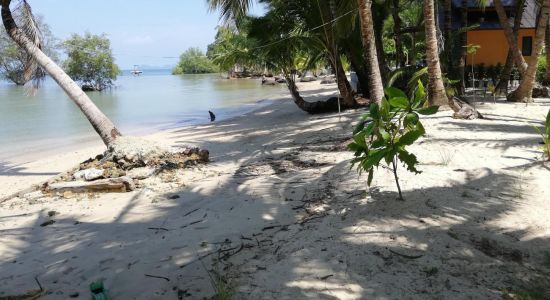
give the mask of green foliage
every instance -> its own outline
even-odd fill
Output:
[[[120,71],[118,67],[115,63],[110,45],[110,41],[105,34],[99,35],[93,35],[89,33],[85,33],[83,37],[75,33],[63,43],[68,57],[64,64],[65,71],[74,80],[82,84],[83,89],[100,91],[113,85]]]
[[[19,47],[8,35],[3,27],[0,30],[0,77],[4,78],[18,85],[26,84],[28,80],[24,78],[24,71],[27,60],[27,56],[24,50]],[[40,39],[41,41],[42,51],[54,61],[58,61],[58,55],[57,50],[59,47],[59,43],[52,33],[49,27],[39,15],[35,19],[41,34]],[[45,74],[41,71],[31,76],[30,80],[40,79]],[[16,13],[14,16],[17,22],[22,22],[19,20],[23,17]]]
[[[180,56],[180,60],[176,66],[172,71],[172,75],[191,74],[201,74],[214,73],[218,72],[218,68],[214,64],[199,48],[189,48]]]
[[[541,55],[539,58],[537,65],[536,77],[536,81],[538,82],[542,82],[544,81],[544,77],[546,72],[546,68],[547,64],[546,57],[545,55]]]
[[[400,198],[402,199],[397,173],[397,161],[401,161],[408,171],[418,174],[421,172],[416,168],[418,161],[415,155],[407,151],[406,147],[415,143],[419,138],[425,134],[425,130],[420,120],[420,115],[431,115],[438,111],[438,106],[424,107],[426,97],[424,87],[419,80],[418,85],[410,99],[402,90],[391,87],[385,89],[386,98],[382,99],[381,104],[371,104],[369,111],[361,117],[361,121],[354,131],[354,142],[347,147],[356,154],[351,166],[356,166],[359,172],[368,172],[368,179],[367,184],[371,185],[374,175],[374,168],[379,166],[383,159],[386,164],[392,165]]]
[[[550,110],[549,110],[545,121],[544,126],[543,128],[539,128],[534,126],[535,130],[541,135],[543,142],[542,150],[543,152],[543,157],[546,157],[550,162]]]

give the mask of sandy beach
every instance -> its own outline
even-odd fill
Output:
[[[550,299],[550,206],[549,163],[542,164],[538,137],[532,126],[540,126],[550,106],[550,99],[538,99],[530,105],[487,101],[476,106],[486,118],[478,120],[454,120],[448,110],[425,118],[426,136],[410,150],[419,157],[421,174],[414,175],[401,168],[399,173],[405,201],[398,201],[392,172],[380,167],[370,188],[366,184],[366,176],[349,167],[353,154],[344,148],[361,110],[311,116],[299,110],[288,97],[243,116],[211,124],[174,129],[147,136],[151,140],[171,146],[194,145],[210,150],[211,162],[178,171],[170,180],[154,177],[141,182],[133,193],[55,196],[19,196],[0,203],[0,296],[19,295],[38,289],[37,280],[46,292],[40,299],[90,298],[89,283],[103,280],[112,299],[202,299],[216,294],[212,279],[233,292],[235,299],[502,299],[526,291],[536,291]],[[83,148],[35,160],[0,166],[0,199],[41,182],[103,151],[99,141]],[[300,89],[308,101],[323,99],[336,93],[335,85],[323,86],[313,82],[300,84]],[[52,219],[56,222],[48,226],[39,226]]]

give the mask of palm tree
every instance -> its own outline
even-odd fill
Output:
[[[543,0],[540,10],[538,18],[534,40],[534,47],[532,55],[529,58],[527,68],[524,73],[522,79],[518,88],[507,96],[507,100],[513,102],[532,102],[532,93],[536,78],[536,74],[539,56],[540,56],[544,43],[545,34],[548,23],[550,11],[550,0]]]
[[[15,22],[10,9],[11,0],[0,0],[2,21],[8,34],[28,55],[35,63],[36,68],[40,67],[51,76],[81,110],[104,142],[106,146],[111,145],[117,137],[121,136],[120,132],[114,125],[97,107],[75,82],[49,57],[41,50],[40,39],[32,13],[30,6],[25,0],[21,3],[25,20],[21,29]]]
[[[365,57],[367,62],[368,68],[370,95],[372,102],[380,103],[384,95],[382,80],[378,61],[373,23],[371,7],[372,3],[372,0],[358,0],[359,8],[360,11],[361,27],[363,46],[365,49]]]
[[[507,17],[506,12],[502,4],[501,0],[494,0],[494,4],[499,20],[500,24],[504,31],[505,36],[508,42],[511,53],[519,72],[523,75],[527,68],[527,63],[523,57],[518,45],[517,38],[517,34],[514,34],[514,31],[511,27]]]
[[[254,1],[252,0],[206,0],[209,6],[210,10],[215,10],[219,9],[221,18],[225,21],[238,20],[246,16],[247,13],[252,6]]]
[[[507,58],[502,72],[499,78],[499,82],[496,86],[495,93],[502,93],[506,94],[508,89],[508,83],[510,79],[512,69],[514,65],[514,49],[511,47],[509,47]],[[514,24],[513,31],[514,39],[517,40],[518,32],[521,26],[521,21],[523,16],[525,0],[517,0],[516,5],[514,19]]]
[[[448,99],[443,82],[441,68],[439,58],[439,54],[435,21],[434,4],[434,0],[424,0],[423,4],[423,8],[426,39],[426,51],[428,70],[428,99],[430,104],[440,106],[448,104]]]

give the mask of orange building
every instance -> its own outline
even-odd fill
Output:
[[[476,28],[467,32],[467,45],[478,45],[477,51],[467,57],[467,64],[491,66],[499,64],[505,65],[509,47],[503,30],[498,19],[498,16],[491,0],[485,8],[479,8],[479,0],[468,0],[468,22],[467,26],[472,26],[478,24]],[[535,31],[538,8],[536,0],[525,0],[525,5],[518,37],[519,46],[525,58],[527,58],[532,55],[533,43]],[[453,28],[456,30],[464,26],[460,23],[462,0],[452,0],[453,7],[452,16]],[[516,7],[516,0],[501,0],[509,17],[514,18]]]

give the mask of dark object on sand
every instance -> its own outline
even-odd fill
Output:
[[[90,284],[90,290],[92,294],[92,300],[108,300],[109,298],[106,289],[105,289],[102,281],[98,281]]]
[[[209,113],[211,122],[214,122],[216,118],[215,114],[213,112],[209,111],[208,111]]]

